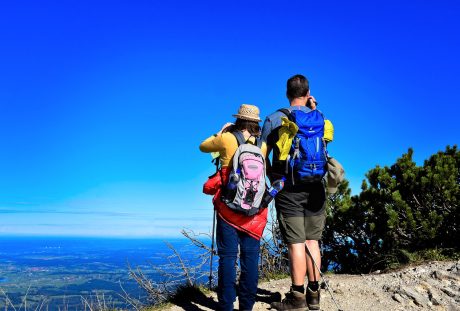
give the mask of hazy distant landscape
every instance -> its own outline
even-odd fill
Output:
[[[16,306],[20,305],[22,297],[28,292],[27,305],[31,307],[45,300],[45,304],[49,306],[49,310],[54,310],[65,305],[69,307],[82,305],[82,296],[89,299],[97,294],[104,296],[109,305],[118,306],[125,306],[126,302],[120,295],[122,291],[120,285],[132,296],[138,298],[144,294],[129,276],[128,271],[128,262],[132,267],[141,266],[144,272],[154,280],[159,278],[153,267],[160,267],[167,262],[166,257],[172,253],[166,246],[162,239],[134,239],[130,240],[116,239],[84,238],[74,238],[0,237],[0,287]],[[193,259],[193,247],[187,246],[188,241],[183,239],[168,239],[186,258]],[[0,307],[4,309],[5,303],[4,294],[0,292]]]

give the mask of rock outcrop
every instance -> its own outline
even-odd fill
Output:
[[[386,273],[377,272],[366,275],[325,275],[330,290],[341,309],[346,311],[357,310],[373,310],[378,311],[401,310],[435,310],[460,311],[460,261],[451,262],[430,262],[422,265],[409,267],[394,272]],[[270,302],[279,299],[290,289],[290,279],[284,279],[259,284],[258,300],[254,310],[269,310]],[[338,310],[328,290],[323,282],[321,297],[321,310]],[[185,302],[182,306],[174,306],[169,310],[189,310],[185,305],[189,303],[193,310],[212,310],[211,305],[201,302]],[[212,300],[217,301],[215,293],[213,293],[208,295],[208,301]],[[235,303],[236,310],[239,304]]]

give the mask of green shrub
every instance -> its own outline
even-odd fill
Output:
[[[369,171],[366,175],[367,180],[363,181],[361,194],[351,197],[347,180],[341,184],[337,193],[328,198],[327,222],[323,239],[324,256],[322,268],[329,268],[335,271],[354,273],[366,273],[374,270],[396,267],[400,265],[425,260],[443,260],[455,257],[459,250],[460,228],[459,224],[460,174],[459,170],[460,153],[456,147],[447,146],[445,151],[434,154],[419,167],[412,159],[413,152],[412,148],[392,165],[383,167],[377,166]]]

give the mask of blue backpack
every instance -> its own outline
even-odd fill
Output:
[[[324,125],[325,119],[320,111],[314,110],[307,112],[300,110],[296,110],[280,109],[279,111],[286,115],[290,121],[294,122],[300,128],[293,139],[289,155],[286,161],[286,169],[285,173],[288,181],[291,181],[293,185],[297,183],[305,183],[320,182],[326,173],[327,153],[325,143],[323,139],[324,133]]]

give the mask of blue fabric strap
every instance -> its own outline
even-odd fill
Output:
[[[239,146],[246,143],[246,141],[242,132],[240,131],[236,131],[231,133],[236,137],[238,143],[238,147]]]
[[[232,132],[232,133],[236,138],[239,146],[243,144],[247,143],[247,141],[244,136],[242,132],[240,131],[234,131],[236,132]],[[261,148],[262,144],[262,139],[257,137],[255,137],[255,145],[260,148]]]

